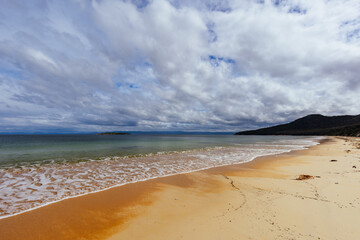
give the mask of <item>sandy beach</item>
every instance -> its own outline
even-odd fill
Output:
[[[303,150],[272,156],[259,158],[249,163],[216,168],[198,172],[167,177],[127,185],[80,197],[69,199],[42,207],[35,210],[0,220],[0,239],[143,239],[307,239],[359,239],[360,205],[360,142],[358,138],[331,137],[319,145]]]

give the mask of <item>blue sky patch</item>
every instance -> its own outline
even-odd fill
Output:
[[[147,5],[151,2],[148,0],[131,0],[131,3],[135,5],[138,9],[142,9],[146,7],[147,7]]]
[[[212,65],[217,67],[218,65],[219,67],[220,62],[224,62],[230,64],[234,64],[237,62],[234,59],[222,57],[217,57],[213,55],[209,55],[209,59]]]
[[[278,6],[284,3],[286,4],[286,0],[272,0],[272,3],[276,6]]]
[[[141,87],[137,85],[133,84],[129,84],[129,88],[134,89],[140,89]]]
[[[302,14],[306,14],[307,12],[307,10],[305,9],[303,9],[298,6],[293,6],[295,7],[291,7],[288,11],[289,13]]]
[[[15,70],[5,69],[0,69],[0,76],[3,75],[4,75],[13,79],[23,79],[23,75],[22,71]]]
[[[346,37],[347,41],[350,41],[354,39],[359,39],[360,37],[360,29],[356,29],[352,31],[351,31],[346,34]]]

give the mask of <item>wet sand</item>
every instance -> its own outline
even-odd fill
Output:
[[[355,138],[331,138],[331,140],[305,150],[272,156],[259,158],[249,163],[216,168],[198,172],[167,177],[127,185],[80,197],[69,199],[18,215],[0,220],[0,239],[160,239],[358,239],[360,232],[358,225],[360,218],[360,140]],[[301,175],[310,175],[307,180],[294,180]]]

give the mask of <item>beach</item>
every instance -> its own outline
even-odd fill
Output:
[[[358,225],[360,221],[360,142],[359,138],[329,137],[320,144],[305,150],[299,150],[286,153],[258,158],[251,162],[209,169],[196,172],[165,177],[129,184],[99,192],[68,199],[0,220],[0,239],[182,239],[358,239],[360,232]]]

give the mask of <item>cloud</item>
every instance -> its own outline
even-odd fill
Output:
[[[66,1],[11,1],[1,0],[0,17],[0,120],[1,132],[76,132],[126,130],[194,130],[233,131],[289,121],[310,113],[334,114],[358,114],[360,61],[360,6],[357,0],[337,1],[316,0],[258,1],[243,0],[239,1],[189,1],[165,0],[117,1],[113,0],[93,1],[70,0]]]

